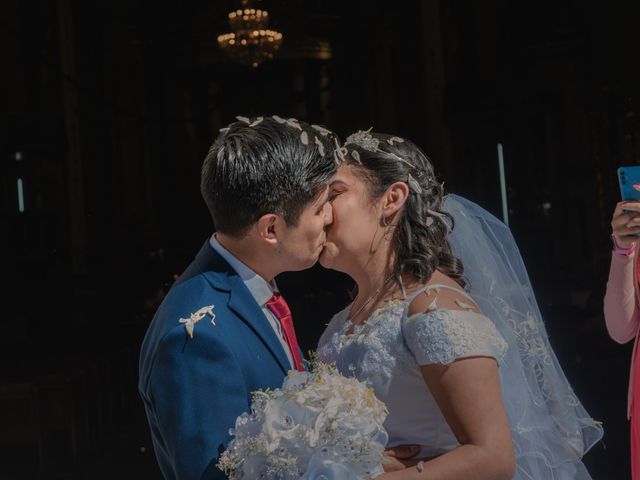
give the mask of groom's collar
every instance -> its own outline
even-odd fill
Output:
[[[217,239],[215,233],[209,238],[209,243],[212,249],[217,253],[229,264],[242,280],[247,288],[255,299],[258,304],[262,306],[273,296],[274,291],[277,291],[277,286],[274,280],[268,282],[224,247]]]
[[[260,337],[277,361],[285,375],[291,366],[283,347],[274,330],[267,319],[261,307],[238,273],[224,257],[211,244],[208,239],[204,244],[191,267],[182,276],[186,278],[199,274],[204,276],[214,289],[229,292],[228,307],[236,313]]]

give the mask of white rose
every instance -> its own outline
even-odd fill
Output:
[[[296,397],[285,401],[282,406],[281,413],[288,417],[296,425],[302,425],[313,426],[321,410],[320,408],[311,404],[307,405],[302,403]]]
[[[360,417],[351,415],[341,414],[336,421],[336,426],[341,433],[342,436],[347,438],[359,436],[368,437],[375,437],[378,433],[380,429],[378,427],[369,417]]]
[[[267,457],[261,453],[247,457],[244,461],[241,467],[237,472],[237,479],[241,480],[245,479],[250,480],[254,480],[262,477],[266,477],[267,463]]]
[[[302,387],[306,385],[309,381],[312,376],[309,372],[303,371],[305,372],[292,371],[284,380],[282,387],[283,390],[290,390]]]
[[[314,454],[310,460],[304,475],[299,480],[359,480],[357,476],[344,464],[343,464],[338,456],[334,455],[330,449],[322,449]]]
[[[236,421],[235,428],[232,432],[237,439],[241,439],[249,437],[254,437],[258,435],[261,431],[263,422],[261,418],[259,421],[255,416],[250,415],[244,412],[242,415],[238,417]]]

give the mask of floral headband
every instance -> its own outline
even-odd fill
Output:
[[[370,152],[382,154],[389,156],[405,164],[411,168],[417,170],[415,166],[407,160],[396,154],[391,152],[387,152],[380,149],[380,140],[372,136],[371,129],[365,131],[361,130],[349,136],[346,141],[345,146],[350,144],[358,146],[363,149]],[[409,172],[406,182],[415,193],[420,194],[424,191],[417,180]],[[404,139],[394,136],[385,141],[392,146],[396,143],[403,143]],[[361,164],[360,155],[357,150],[351,150],[349,153],[355,161]]]
[[[361,130],[349,136],[344,145],[355,145],[367,151],[387,155],[405,164],[411,168],[417,170],[415,166],[410,162],[394,153],[383,151],[380,147],[381,140],[376,138],[371,135],[371,129],[365,131]],[[451,230],[451,226],[447,220],[446,215],[428,208],[427,211],[430,215],[424,220],[427,227],[432,226],[435,217],[446,226],[447,230]],[[423,190],[418,181],[409,172],[406,182],[409,186],[411,190],[418,194],[422,194]],[[402,143],[405,141],[401,137],[393,136],[385,141],[392,146],[396,143]],[[355,161],[361,164],[360,155],[357,150],[352,150],[348,152]],[[434,181],[433,177],[427,177],[428,182]],[[347,149],[342,147],[346,153]]]

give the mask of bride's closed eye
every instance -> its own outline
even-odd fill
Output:
[[[330,191],[328,197],[328,201],[331,203],[338,196],[346,191],[346,188],[342,185],[336,185],[338,186],[333,186]]]

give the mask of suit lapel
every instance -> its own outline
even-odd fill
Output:
[[[239,319],[249,326],[252,330],[261,340],[280,366],[285,375],[290,369],[290,363],[276,334],[253,296],[237,273],[210,245],[207,241],[193,263],[194,273],[202,273],[216,289],[229,292],[228,308],[238,315]]]
[[[236,275],[233,280],[236,284],[231,291],[228,305],[243,321],[249,325],[252,329],[262,340],[275,358],[285,374],[291,368],[288,359],[276,334],[264,314],[261,308],[256,301],[240,278]]]

